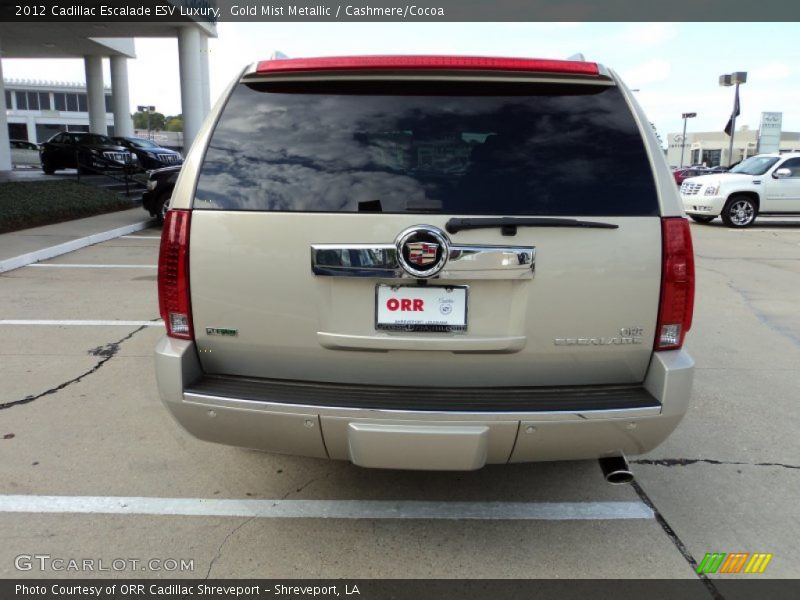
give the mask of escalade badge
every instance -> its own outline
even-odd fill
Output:
[[[436,227],[425,225],[416,225],[405,230],[399,234],[395,241],[397,252],[398,260],[402,268],[412,276],[423,278],[433,277],[443,269],[449,257],[449,241],[445,233]]]

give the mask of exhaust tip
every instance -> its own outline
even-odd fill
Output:
[[[629,484],[634,480],[634,476],[624,455],[603,457],[598,460],[605,479],[609,484],[616,485],[622,485]]]

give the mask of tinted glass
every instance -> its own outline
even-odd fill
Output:
[[[787,160],[778,167],[781,168],[786,168],[790,170],[792,178],[800,177],[800,158],[796,158]]]
[[[198,182],[195,209],[294,211],[537,215],[658,215],[658,202],[649,163],[636,125],[617,87],[587,85],[501,83],[370,82],[241,84],[230,98],[210,142]]]
[[[28,110],[40,110],[39,101],[39,94],[36,92],[28,92],[27,97],[28,95]]]
[[[132,139],[128,142],[135,147],[140,148],[157,148],[158,145],[150,141],[142,139]]]
[[[98,134],[89,134],[87,135],[83,135],[79,137],[80,143],[91,145],[111,145],[113,146],[120,145],[115,142],[109,137]]]
[[[43,110],[51,110],[50,94],[45,92],[41,92],[38,94],[40,109]]]
[[[28,110],[27,93],[25,92],[15,92],[16,100],[16,108],[19,110]]]
[[[762,175],[779,160],[777,157],[761,156],[757,156],[746,159],[729,170],[730,173],[738,173],[750,175]]]
[[[78,98],[77,94],[66,94],[67,107],[67,111],[72,112],[78,112]]]
[[[55,110],[60,111],[66,111],[66,103],[65,94],[61,93],[54,93],[53,98],[54,98]]]
[[[88,112],[87,101],[87,94],[78,94],[78,108],[79,112]]]

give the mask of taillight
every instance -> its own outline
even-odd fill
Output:
[[[695,289],[695,277],[693,249],[689,224],[686,218],[662,218],[662,274],[660,303],[654,350],[668,350],[682,348],[686,332],[690,329],[692,320]]]
[[[189,292],[189,238],[191,211],[183,210],[169,210],[165,216],[161,240],[158,269],[158,289],[160,313],[165,324],[168,337],[193,340],[193,331]]]
[[[262,61],[257,64],[257,73],[297,72],[302,71],[379,70],[485,70],[541,72],[597,76],[599,69],[597,63],[563,60],[461,56],[421,55],[375,55],[369,56],[320,57],[316,58],[279,59]]]

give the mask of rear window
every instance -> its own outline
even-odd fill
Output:
[[[637,126],[618,88],[598,85],[471,82],[401,82],[395,81],[327,82],[309,83],[241,83],[231,95],[211,138],[196,189],[195,209],[267,211],[421,213],[516,215],[613,216],[657,216],[658,201],[648,158]]]

